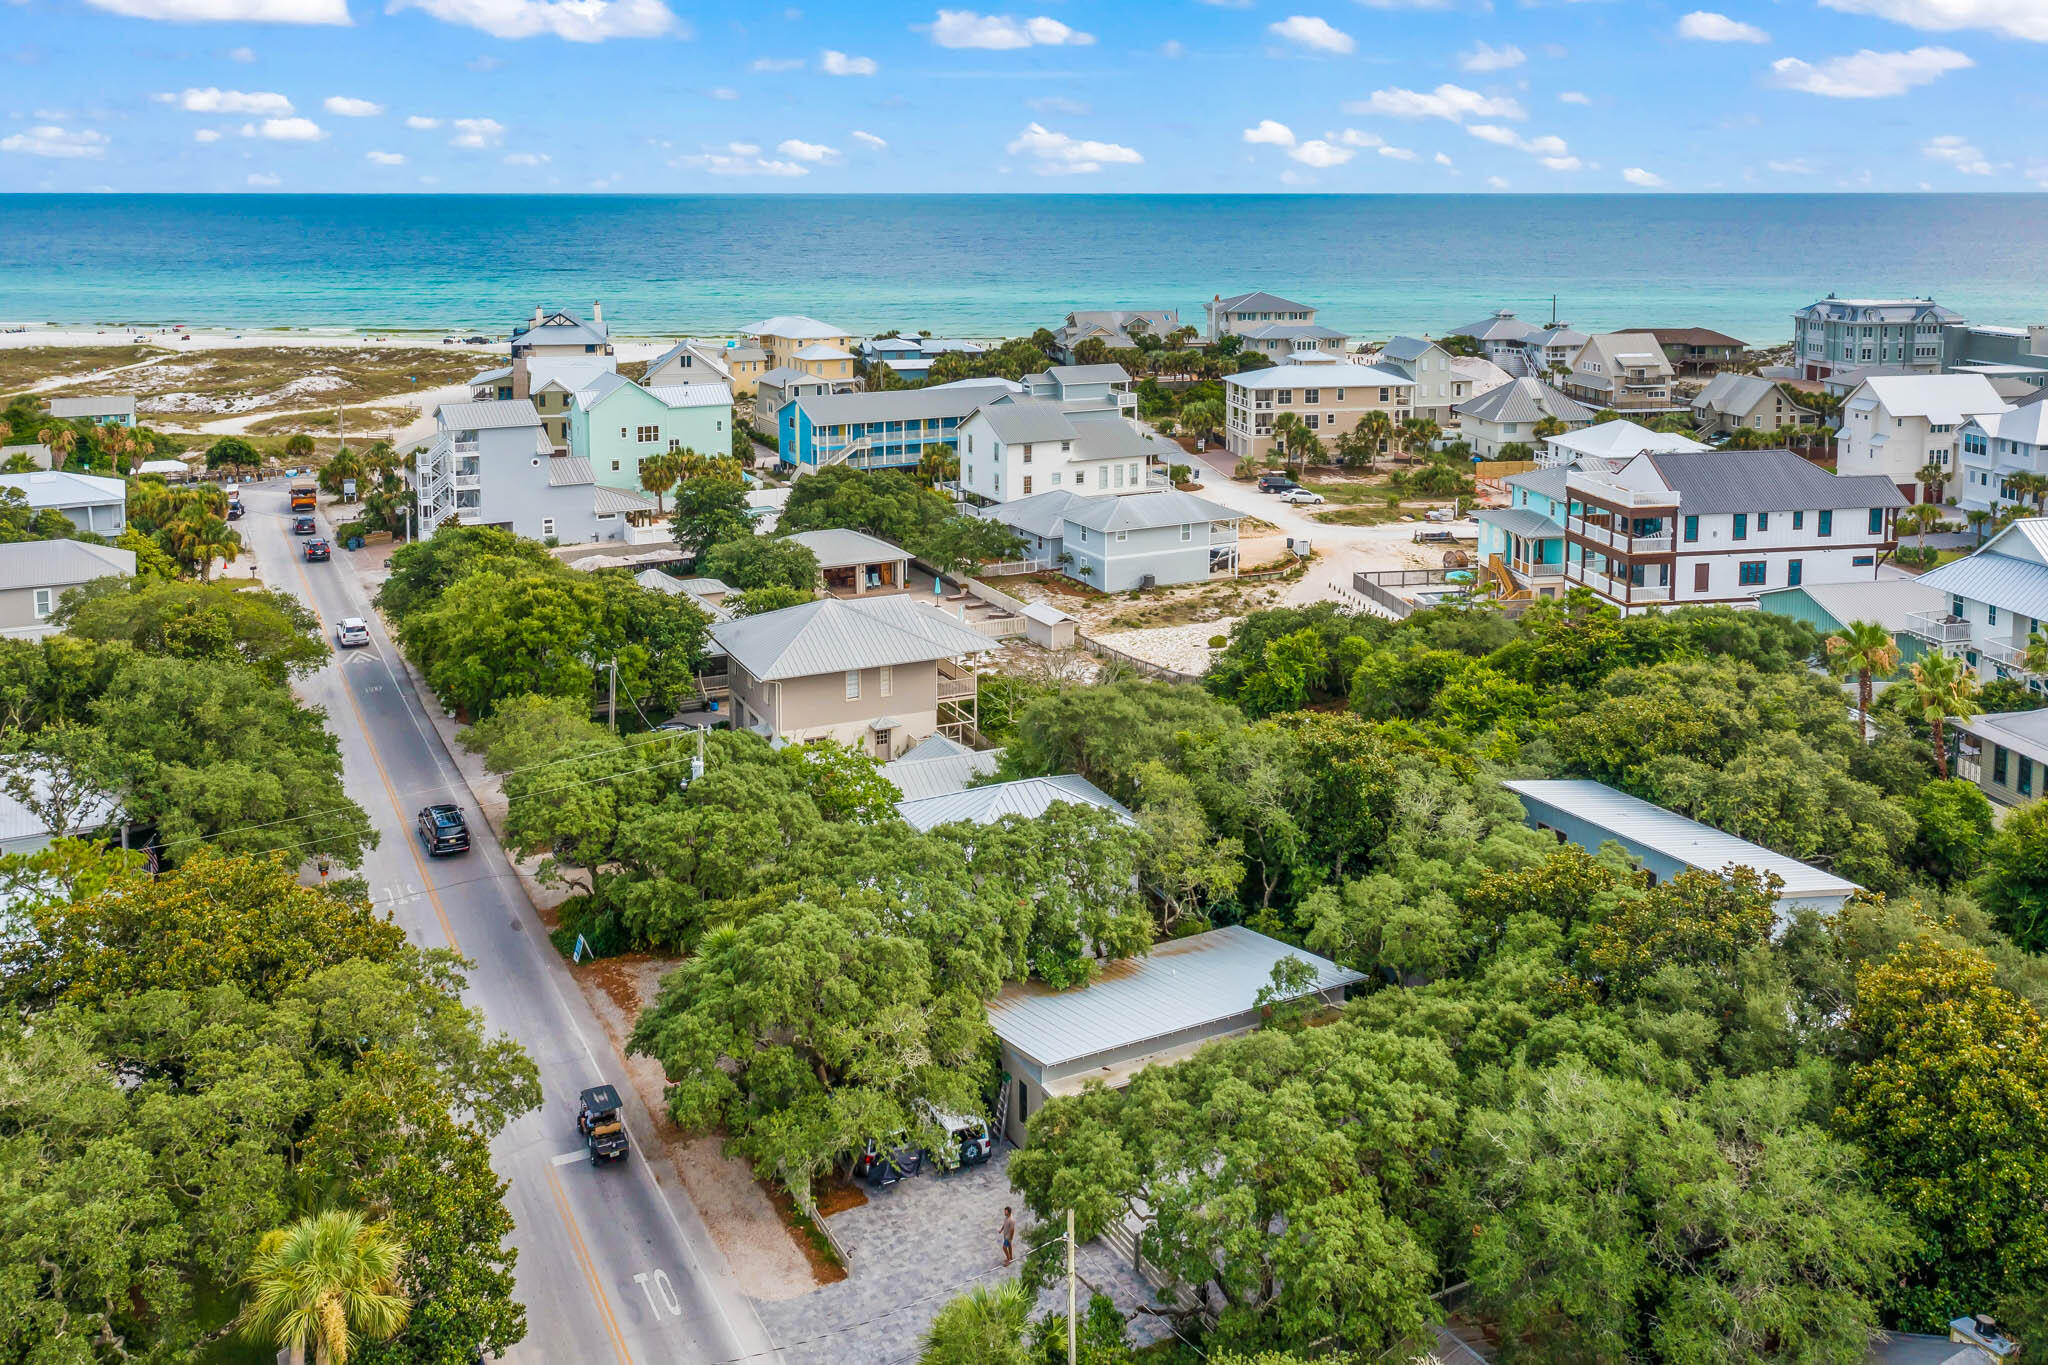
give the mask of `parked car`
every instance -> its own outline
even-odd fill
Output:
[[[322,538],[314,538],[303,542],[304,559],[309,562],[325,562],[331,558],[331,548],[329,542]]]
[[[372,641],[366,622],[363,618],[349,617],[340,620],[335,627],[335,635],[337,646],[341,648],[368,647]]]
[[[309,536],[314,535],[317,529],[314,517],[310,515],[301,515],[294,518],[292,524],[292,534]]]
[[[1270,472],[1259,475],[1256,485],[1258,491],[1265,493],[1282,492],[1300,486],[1288,476],[1282,473]]]
[[[939,1114],[938,1118],[953,1139],[953,1146],[949,1154],[953,1167],[967,1167],[986,1163],[994,1153],[996,1144],[988,1123],[981,1118]]]
[[[422,808],[418,816],[418,826],[421,837],[427,845],[429,857],[466,852],[470,846],[465,820],[459,808],[451,804],[436,804]]]
[[[1325,502],[1324,496],[1306,488],[1294,487],[1280,493],[1280,501],[1291,504],[1321,504]]]
[[[925,1156],[923,1149],[910,1143],[906,1134],[898,1133],[891,1138],[886,1146],[879,1145],[872,1139],[865,1141],[861,1155],[854,1162],[854,1176],[875,1188],[886,1187],[906,1178],[922,1173]]]

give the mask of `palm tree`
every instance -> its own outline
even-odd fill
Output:
[[[78,440],[76,432],[68,426],[53,426],[41,429],[37,434],[39,442],[48,447],[53,454],[53,468],[60,470],[65,467],[68,457],[75,448]]]
[[[2048,637],[2037,624],[2031,631],[2022,654],[2021,666],[2027,671],[2039,675],[2048,675]]]
[[[1908,508],[1898,514],[1894,525],[1898,532],[1915,536],[1920,548],[1924,550],[1925,537],[1941,526],[1941,512],[1937,505],[1923,502]]]
[[[1976,543],[1981,546],[1984,539],[1984,529],[1987,523],[1992,520],[1993,515],[1989,510],[1980,508],[1967,511],[1965,517],[1976,536]]]
[[[1945,730],[1946,721],[1951,718],[1962,719],[1977,714],[1975,674],[1953,656],[1937,653],[1928,655],[1911,667],[1911,677],[1917,703],[1925,720],[1929,721],[1938,775],[1945,780],[1948,776],[1948,757]]]
[[[1570,429],[1564,421],[1554,415],[1547,414],[1534,424],[1533,433],[1538,439],[1546,439],[1552,436],[1563,434]]]
[[[210,581],[211,564],[218,558],[225,566],[239,557],[243,544],[241,536],[221,517],[206,512],[174,523],[172,537],[180,552],[199,568],[202,582]]]
[[[638,476],[641,488],[657,498],[657,515],[665,515],[664,495],[676,486],[682,475],[681,463],[672,453],[649,456],[639,462]]]
[[[1394,425],[1390,416],[1382,410],[1372,410],[1365,413],[1358,423],[1358,428],[1372,444],[1374,453],[1385,453],[1394,434]]]
[[[1291,458],[1296,448],[1296,438],[1294,434],[1297,430],[1306,431],[1306,423],[1300,415],[1292,412],[1282,412],[1275,417],[1270,430],[1276,447],[1282,455],[1283,465],[1291,471]]]
[[[959,474],[959,462],[954,445],[947,442],[934,442],[923,447],[918,464],[918,476],[929,486],[936,487],[939,483],[955,481]]]
[[[1426,418],[1409,418],[1399,424],[1400,441],[1405,452],[1411,455],[1418,450],[1425,450],[1441,436],[1441,429],[1433,420]]]
[[[1895,640],[1879,623],[1858,620],[1849,622],[1824,642],[1829,665],[1840,676],[1854,675],[1857,680],[1863,740],[1869,741],[1869,710],[1871,703],[1874,677],[1890,675],[1899,666],[1900,652]]]
[[[931,1322],[918,1365],[1027,1365],[1032,1357],[1023,1340],[1034,1297],[1015,1279],[994,1285],[983,1284],[948,1302]]]
[[[1914,478],[1922,485],[1923,501],[1937,503],[1941,501],[1940,490],[1947,476],[1946,470],[1939,464],[1931,460],[1916,470]]]
[[[244,1278],[251,1291],[237,1322],[245,1338],[289,1351],[295,1365],[301,1365],[310,1345],[316,1365],[346,1365],[358,1339],[389,1340],[405,1325],[411,1305],[397,1279],[405,1248],[381,1223],[370,1223],[354,1211],[327,1211],[265,1234]]]

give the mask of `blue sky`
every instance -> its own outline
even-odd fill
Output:
[[[1620,0],[1052,0],[990,10],[887,3],[700,6],[681,0],[0,0],[0,191],[469,192],[565,191],[672,192],[1628,192],[2048,189],[2048,159],[2029,132],[2043,123],[2048,0],[1700,0],[1717,8]]]

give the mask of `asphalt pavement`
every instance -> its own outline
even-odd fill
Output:
[[[632,1365],[777,1360],[774,1344],[665,1159],[644,1160],[652,1129],[603,1030],[571,978],[441,741],[354,571],[340,554],[326,563],[306,563],[290,526],[283,483],[245,485],[242,533],[266,584],[297,596],[317,613],[331,646],[336,621],[353,615],[369,621],[372,646],[342,652],[296,688],[304,702],[321,707],[340,742],[346,790],[368,813],[382,839],[361,868],[378,909],[387,910],[424,947],[454,947],[473,963],[465,1000],[523,1046],[539,1069],[545,1104],[500,1133],[492,1153],[515,1224],[517,1294],[528,1310],[528,1337],[504,1357],[517,1365],[562,1362]],[[589,1164],[574,1122],[580,1090],[607,1080],[619,1086],[635,1151],[627,1161],[595,1169]],[[437,802],[453,802],[465,811],[473,845],[467,854],[431,861],[416,834],[416,812]],[[333,522],[323,510],[318,533],[332,539]]]

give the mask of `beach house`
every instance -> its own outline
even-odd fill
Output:
[[[1974,374],[1876,376],[1865,381],[1843,403],[1836,464],[1843,474],[1881,475],[1893,481],[1910,500],[1918,500],[1921,490],[1920,469],[1931,464],[1952,480],[1955,476],[1958,431],[1970,418],[2004,412],[2008,406],[1985,377]]]
[[[2029,402],[2000,412],[1968,417],[1958,431],[1959,480],[1951,484],[1948,495],[1965,510],[1995,510],[2012,505],[2038,506],[2031,492],[2010,484],[2014,475],[2048,475],[2048,402]]]
[[[1695,327],[1679,328],[1644,328],[1636,330],[1654,339],[1677,374],[1684,375],[1712,374],[1740,361],[1747,348],[1744,341],[1712,329]]]
[[[776,315],[742,329],[744,335],[751,337],[766,354],[766,370],[792,369],[827,380],[854,380],[854,335],[836,326],[804,315]]]
[[[2026,666],[2025,653],[2032,635],[2048,618],[2048,517],[2019,519],[1999,531],[1974,553],[1919,576],[1918,585],[1944,594],[1941,608],[1909,616],[1904,630],[1927,646],[1965,661],[1983,681],[2012,677],[2036,691],[2048,691],[2048,679]]]
[[[529,321],[514,330],[510,339],[510,353],[514,359],[566,358],[614,355],[614,351],[599,303],[593,303],[589,319],[585,320],[567,310],[550,311],[537,304]]]
[[[686,340],[675,345],[650,362],[640,381],[643,387],[652,388],[705,383],[724,383],[735,397],[753,397],[757,380],[767,368],[765,351],[751,343]]]
[[[1165,489],[1107,498],[1066,487],[1049,490],[980,509],[978,515],[1010,527],[1026,541],[1026,558],[1046,562],[1094,587],[1110,592],[1196,582],[1237,576],[1240,512],[1188,493]]]
[[[863,340],[858,348],[861,361],[866,366],[886,365],[898,377],[914,382],[922,381],[928,376],[934,362],[944,354],[980,355],[985,348],[978,343],[964,340],[899,335]]]
[[[1177,309],[1133,309],[1129,310],[1085,310],[1070,312],[1061,326],[1053,331],[1054,349],[1059,359],[1070,364],[1078,360],[1077,349],[1085,341],[1096,340],[1112,350],[1127,349],[1135,346],[1130,329],[1135,322],[1141,331],[1154,337],[1163,338],[1181,327]]]
[[[81,421],[103,426],[111,425],[133,428],[136,423],[136,396],[132,393],[53,398],[49,400],[50,416],[61,420]]]
[[[843,462],[860,469],[915,468],[931,446],[956,444],[956,430],[963,419],[993,394],[1024,392],[1022,385],[994,379],[965,381],[926,388],[844,393],[802,392],[780,407],[776,427],[782,469],[807,472]]]
[[[1530,353],[1522,347],[1524,340],[1545,330],[1520,320],[1512,310],[1498,310],[1489,317],[1475,323],[1449,329],[1445,335],[1469,338],[1477,344],[1482,354],[1512,376],[1523,376],[1529,373],[1525,367]]]
[[[1226,298],[1218,295],[1205,305],[1207,341],[1212,344],[1227,334],[1239,337],[1245,351],[1264,356],[1278,363],[1300,363],[1344,355],[1349,339],[1347,334],[1317,323],[1317,308],[1259,290]]]
[[[624,537],[625,515],[652,507],[651,499],[620,488],[599,488],[588,459],[557,453],[531,401],[493,400],[442,405],[436,415],[437,430],[418,458],[414,473],[421,535],[430,537],[443,523],[456,518],[461,524],[495,526],[529,538],[569,544]]]
[[[1473,376],[1458,366],[1458,359],[1433,340],[1396,335],[1368,362],[1398,371],[1414,382],[1410,405],[1412,416],[1433,421],[1446,433],[1456,433],[1459,422],[1454,408],[1475,395]]]
[[[1146,469],[1155,452],[1172,449],[1147,440],[1132,424],[1117,418],[1113,410],[1102,416],[1078,416],[1057,399],[1004,393],[981,403],[959,422],[956,444],[962,493],[982,503],[998,503],[1060,489],[1086,494],[1140,493],[1147,489]]]
[[[640,492],[640,463],[649,456],[687,450],[706,457],[725,457],[731,452],[732,397],[722,382],[645,387],[612,372],[598,375],[573,395],[568,417],[568,453],[589,463],[597,485]]]
[[[1501,459],[1506,446],[1527,446],[1532,453],[1542,439],[1534,429],[1547,418],[1556,418],[1567,430],[1589,425],[1594,411],[1538,379],[1523,376],[1455,406],[1459,436],[1470,444],[1473,454],[1482,459]]]
[[[1282,414],[1295,414],[1327,445],[1356,428],[1368,413],[1381,412],[1395,425],[1412,417],[1417,381],[1393,365],[1339,364],[1287,364],[1225,376],[1225,446],[1231,456],[1264,462],[1275,453],[1274,421]]]
[[[1793,312],[1793,364],[1802,379],[1825,380],[1838,371],[1868,365],[1896,366],[1914,373],[1936,375],[1942,367],[1944,327],[1965,322],[1963,315],[1927,299],[1840,299],[1833,295]]]
[[[1584,459],[1616,460],[1643,453],[1695,453],[1711,450],[1711,446],[1680,433],[1648,429],[1624,417],[1547,436],[1535,454],[1538,464],[1546,467],[1569,465]]]
[[[1794,400],[1787,389],[1775,381],[1755,375],[1724,371],[1714,375],[1690,403],[1695,429],[1702,436],[1726,435],[1742,428],[1774,431],[1787,425],[1801,425],[1818,421],[1818,413]]]
[[[53,633],[57,628],[48,621],[67,591],[106,576],[133,577],[137,558],[132,550],[69,540],[0,543],[0,637],[35,638]]]
[[[1673,368],[1655,338],[1644,332],[1627,333],[1619,332],[1591,336],[1574,352],[1561,385],[1572,398],[1595,409],[1628,412],[1661,412],[1673,410],[1671,387]]]
[[[30,473],[0,475],[0,489],[10,489],[20,494],[31,510],[57,510],[70,519],[79,530],[110,538],[117,537],[126,527],[127,482],[123,479],[82,474],[69,471],[42,470]]]

